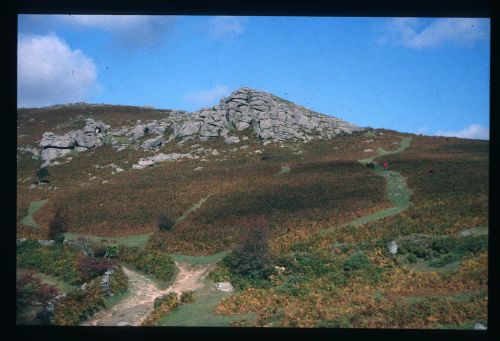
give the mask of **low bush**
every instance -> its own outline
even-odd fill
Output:
[[[54,319],[53,323],[56,325],[70,326],[74,326],[79,324],[83,321],[94,315],[98,311],[106,308],[105,301],[105,293],[101,287],[100,277],[93,279],[87,286],[86,290],[75,290],[67,294],[63,301],[56,306],[54,312]]]
[[[76,267],[78,271],[78,276],[82,282],[86,282],[90,280],[95,277],[103,275],[107,270],[115,266],[115,262],[108,259],[103,258],[89,257],[82,254],[79,254],[76,260]]]
[[[176,269],[174,261],[168,254],[158,251],[149,249],[143,250],[136,247],[128,247],[120,245],[118,249],[118,257],[121,261],[146,274],[154,276],[157,279],[167,281],[171,280],[175,273]]]
[[[417,258],[415,254],[411,253],[409,253],[406,258],[407,261],[411,264],[413,264],[417,262]]]
[[[152,326],[157,324],[160,319],[167,315],[172,311],[177,308],[180,303],[177,295],[175,292],[171,292],[171,293],[155,299],[154,304],[154,309],[146,318],[141,325],[146,326]]]
[[[448,253],[430,261],[429,262],[429,266],[434,267],[441,267],[445,265],[453,262],[460,261],[462,257],[459,254],[455,253]]]
[[[194,291],[190,290],[186,291],[183,291],[180,298],[180,302],[183,303],[193,303],[195,300],[195,296]]]
[[[158,226],[159,230],[162,231],[168,231],[172,230],[173,226],[175,225],[175,221],[165,214],[161,214],[159,219]]]
[[[16,275],[16,324],[31,324],[34,322],[27,312],[31,310],[38,310],[44,307],[47,302],[59,293],[58,289],[54,286],[42,283],[40,279],[36,277],[33,271],[22,271]]]
[[[36,241],[28,240],[17,245],[17,268],[23,268],[34,269],[46,274],[55,276],[70,284],[75,285],[81,284],[81,282],[76,266],[77,251],[61,244],[55,244],[51,246],[42,246]]]
[[[358,253],[351,256],[345,261],[344,266],[344,270],[349,271],[350,271],[369,268],[371,265],[371,263],[369,259],[366,255],[359,253]]]
[[[67,212],[64,208],[59,206],[55,209],[54,214],[49,224],[48,229],[48,239],[54,240],[57,243],[63,243],[64,239],[63,233],[67,230],[69,222]]]

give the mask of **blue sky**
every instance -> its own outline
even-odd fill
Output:
[[[18,107],[35,107],[63,103],[84,101],[94,103],[141,105],[192,111],[218,103],[220,98],[243,86],[270,92],[319,112],[336,116],[358,125],[393,129],[405,132],[488,139],[489,132],[489,84],[490,26],[489,19],[411,18],[219,17],[199,16],[106,16],[20,15],[18,29]]]

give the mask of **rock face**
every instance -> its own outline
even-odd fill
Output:
[[[329,139],[341,133],[350,133],[363,129],[337,118],[314,112],[303,107],[277,97],[271,94],[247,88],[243,88],[234,92],[228,97],[221,100],[218,106],[204,109],[192,113],[190,119],[173,125],[174,136],[182,138],[189,137],[205,139],[221,136],[226,136],[229,130],[242,131],[246,129],[252,130],[255,135],[265,140],[300,140]],[[230,137],[228,141],[236,141]]]

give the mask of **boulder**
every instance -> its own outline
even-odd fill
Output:
[[[43,148],[71,148],[75,145],[75,141],[69,133],[64,135],[64,136],[57,135],[51,132],[45,132],[42,136],[42,138],[39,145]]]
[[[218,290],[222,292],[233,292],[234,290],[233,286],[228,282],[219,282],[215,285]]]
[[[160,137],[162,136],[156,136],[158,137],[148,139],[142,143],[141,147],[144,149],[152,149],[161,146],[163,142],[163,139]]]
[[[396,241],[391,241],[388,245],[388,250],[391,255],[396,255],[398,251],[398,247],[399,247]]]
[[[227,144],[235,144],[240,143],[240,139],[238,137],[234,136],[229,136],[225,138],[224,141]]]
[[[46,148],[41,151],[40,155],[42,159],[42,160],[51,162],[50,161],[63,156],[66,155],[71,152],[71,149],[50,148]]]

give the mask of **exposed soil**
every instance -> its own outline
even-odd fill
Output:
[[[179,271],[173,284],[168,288],[163,290],[158,288],[156,284],[149,278],[128,268],[122,267],[129,280],[129,294],[120,302],[109,309],[99,312],[91,318],[81,324],[87,326],[117,326],[124,325],[139,326],[149,313],[153,310],[153,306],[155,298],[162,296],[171,292],[176,292],[179,296],[183,291],[190,290],[194,290],[200,287],[204,278],[209,272],[213,266],[212,264],[206,265],[189,266],[185,263],[176,262]]]

